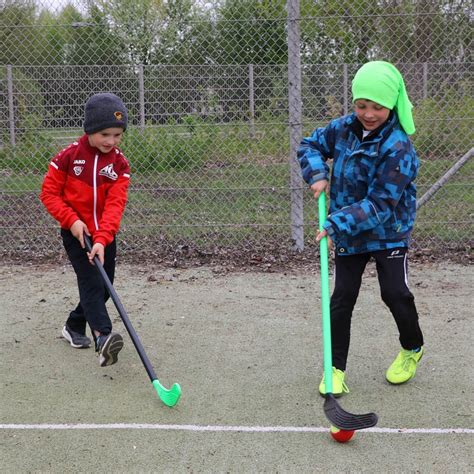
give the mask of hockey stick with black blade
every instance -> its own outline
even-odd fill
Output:
[[[332,351],[330,313],[329,278],[328,249],[328,240],[326,236],[320,240],[321,293],[322,313],[323,351],[324,375],[326,392],[324,406],[325,415],[334,426],[340,429],[349,431],[363,429],[375,426],[377,424],[378,418],[375,413],[360,414],[353,414],[346,411],[340,406],[333,394],[332,377]],[[323,225],[326,220],[326,196],[323,190],[319,196],[318,203],[319,231],[323,231]]]
[[[100,273],[108,291],[125,326],[153,385],[159,397],[164,404],[171,407],[177,403],[181,395],[181,389],[179,384],[174,383],[170,389],[166,389],[159,381],[149,360],[146,354],[142,344],[131,323],[127,314],[106,272],[98,257],[95,255],[94,260],[95,265]],[[91,253],[92,247],[90,238],[84,234],[84,239],[87,251]]]

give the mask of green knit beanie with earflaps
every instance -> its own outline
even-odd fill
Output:
[[[366,99],[377,103],[397,113],[400,123],[406,133],[411,136],[415,131],[415,127],[412,114],[412,105],[408,97],[404,81],[402,75],[394,65],[390,63],[382,61],[373,61],[365,64],[358,70],[352,81],[352,89],[353,101],[360,99]]]

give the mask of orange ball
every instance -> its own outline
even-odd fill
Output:
[[[345,443],[347,442],[354,436],[355,432],[354,430],[343,430],[338,428],[334,426],[330,426],[330,433],[333,439],[340,443]]]

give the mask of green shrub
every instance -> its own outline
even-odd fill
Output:
[[[0,161],[2,169],[45,172],[48,164],[58,151],[57,145],[51,141],[50,137],[46,134],[41,132],[30,132],[17,136],[16,146],[6,145],[0,149]]]
[[[416,132],[414,136],[414,144],[417,151],[420,155],[441,157],[459,156],[468,151],[472,146],[473,137],[472,126],[474,115],[474,97],[462,96],[452,88],[433,98],[426,99],[414,109],[414,116],[416,127]]]
[[[158,127],[148,126],[142,131],[136,128],[127,130],[121,146],[125,154],[130,161],[135,172],[150,171],[164,172],[173,169],[179,170],[192,168],[202,164],[210,154],[214,145],[217,132],[217,125],[208,125],[202,120],[187,116],[182,126],[172,122],[167,125]]]

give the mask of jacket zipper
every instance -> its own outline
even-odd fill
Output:
[[[341,193],[343,197],[344,202],[345,201],[345,197],[344,190],[345,186],[344,185],[344,180],[345,170],[347,163],[352,156],[353,153],[356,148],[357,144],[355,140],[353,140],[353,142],[351,146],[350,151],[348,155],[344,156],[342,165],[341,176]],[[343,206],[346,207],[348,206]]]
[[[97,167],[99,155],[98,152],[95,156],[94,166],[93,179],[93,211],[94,223],[97,231],[98,229],[99,231],[99,227],[97,219]]]
[[[374,211],[377,218],[379,222],[379,223],[383,223],[382,222],[379,216],[376,208],[374,204],[372,203],[370,199],[367,200],[370,205]]]

